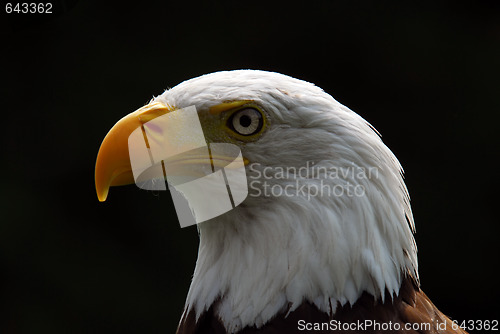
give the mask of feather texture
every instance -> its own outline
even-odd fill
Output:
[[[403,281],[397,296],[392,296],[386,291],[385,301],[375,300],[373,296],[365,292],[353,305],[338,305],[335,313],[332,317],[321,311],[313,304],[304,301],[294,312],[278,314],[266,324],[260,328],[248,327],[238,332],[238,334],[250,334],[254,333],[267,334],[287,333],[291,334],[308,332],[321,333],[362,333],[371,334],[375,333],[400,334],[462,334],[466,333],[438,310],[429,299],[418,287],[415,281],[407,276]],[[177,334],[227,334],[225,327],[214,311],[218,302],[212,307],[208,310],[196,321],[196,317],[193,311],[185,315],[182,319]]]
[[[382,317],[405,322],[417,318],[428,300],[418,288],[417,248],[413,237],[414,225],[408,192],[403,180],[401,165],[370,124],[319,88],[312,84],[280,74],[260,71],[241,70],[215,73],[189,80],[167,91],[155,99],[165,104],[179,108],[195,105],[200,114],[223,102],[245,100],[254,102],[265,111],[269,126],[258,140],[239,144],[245,158],[251,161],[246,170],[251,193],[242,204],[230,212],[199,225],[200,246],[195,270],[179,332],[184,333],[204,332],[211,333],[250,333],[254,329],[262,329],[264,333],[284,332],[285,323],[305,314],[315,319],[347,318],[352,315],[367,317],[368,311],[395,312]],[[413,291],[403,296],[399,291],[405,291],[403,277],[415,282]],[[424,318],[437,311],[431,303]],[[265,193],[270,189],[281,189],[281,195]],[[363,191],[353,194],[346,191],[349,187]],[[407,298],[418,301],[412,306],[406,302]]]

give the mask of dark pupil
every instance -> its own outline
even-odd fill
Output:
[[[240,124],[242,127],[246,127],[250,126],[251,122],[251,118],[249,116],[245,115],[244,115],[242,116],[241,116],[239,120]]]

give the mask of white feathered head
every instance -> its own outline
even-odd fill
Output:
[[[407,189],[403,181],[401,165],[376,132],[365,120],[313,84],[276,73],[251,70],[239,70],[213,73],[186,81],[158,96],[153,102],[169,109],[196,106],[207,141],[231,143],[239,146],[246,162],[249,195],[243,203],[231,211],[199,225],[200,247],[195,272],[186,305],[186,310],[194,309],[198,315],[219,300],[217,312],[229,331],[251,325],[260,326],[282,309],[291,305],[290,310],[308,300],[327,313],[334,312],[336,302],[353,304],[364,290],[383,299],[386,288],[391,294],[397,293],[404,274],[418,280],[416,247],[412,234],[414,226]],[[110,185],[124,183],[127,178],[126,162],[116,163],[116,154],[104,153],[96,169],[96,182],[104,199]],[[101,151],[107,151],[104,142]]]

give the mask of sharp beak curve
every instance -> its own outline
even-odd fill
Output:
[[[174,109],[159,102],[153,102],[124,117],[115,124],[105,137],[100,147],[97,157],[95,171],[95,182],[98,199],[102,202],[106,200],[110,187],[113,186],[125,185],[134,183],[129,154],[128,143],[128,139],[131,133],[145,123],[157,117],[166,114]]]

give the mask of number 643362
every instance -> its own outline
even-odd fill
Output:
[[[498,331],[498,320],[464,320],[460,322],[456,320],[453,320],[452,328],[455,330],[459,328],[459,327],[463,329],[464,330],[470,331],[474,330],[487,331]]]
[[[5,4],[5,12],[8,14],[14,13],[17,14],[52,14],[52,3],[48,2],[49,3],[26,3],[28,2],[20,3],[9,3],[11,2]]]

